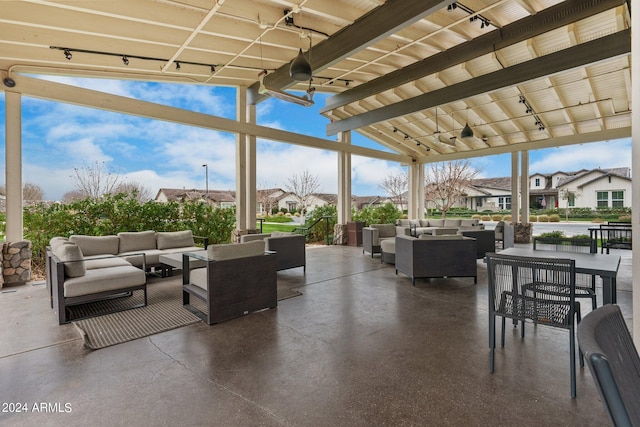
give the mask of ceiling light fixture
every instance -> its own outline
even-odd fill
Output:
[[[73,59],[72,58],[72,54],[69,49],[64,49],[64,52],[63,50],[66,59],[69,60]]]
[[[460,137],[463,139],[470,138],[474,137],[473,131],[470,127],[468,123],[468,108],[467,106],[466,117],[466,122],[464,128],[462,129]]]
[[[125,55],[123,55],[122,58],[123,64],[126,66],[130,65],[129,64],[129,60],[127,56]]]
[[[299,49],[298,55],[291,64],[290,69],[290,77],[297,81],[309,81],[312,76],[312,69],[310,64],[305,57],[301,49]]]
[[[176,69],[178,72],[181,68],[180,62],[176,61],[175,63],[176,65]]]
[[[284,91],[267,88],[264,84],[264,78],[267,74],[267,70],[264,70],[259,73],[259,78],[260,84],[258,92],[263,95],[268,95],[281,100],[294,103],[300,105],[307,107],[313,105],[314,105],[313,96],[315,92],[315,88],[309,86],[307,93],[303,96],[298,96]]]

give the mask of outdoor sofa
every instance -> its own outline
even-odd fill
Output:
[[[397,221],[396,225],[403,228],[408,231],[396,233],[399,235],[411,235],[416,237],[422,234],[441,234],[437,232],[444,229],[449,232],[444,234],[455,234],[459,231],[463,231],[480,230],[484,229],[484,225],[477,219],[446,219],[440,218],[438,219],[401,219]]]
[[[239,242],[244,243],[254,241],[265,241],[265,251],[271,251],[276,253],[277,270],[279,271],[292,268],[303,267],[303,272],[306,272],[306,236],[291,232],[285,232],[275,231],[271,233],[251,234],[242,235]]]
[[[124,232],[117,235],[101,236],[73,235],[68,238],[53,237],[47,250],[47,285],[51,300],[51,307],[56,311],[60,325],[69,321],[67,307],[129,293],[135,290],[144,290],[144,301],[142,305],[146,305],[146,273],[152,266],[159,266],[159,255],[167,253],[178,253],[201,250],[195,243],[195,238],[190,230],[174,232],[157,232],[153,231],[133,232]]]

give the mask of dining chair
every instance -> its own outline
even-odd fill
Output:
[[[577,331],[579,346],[583,352],[602,401],[614,426],[636,426],[640,424],[640,358],[624,318],[618,305],[608,304],[586,315],[578,327]]]
[[[570,374],[571,397],[576,397],[575,335],[576,318],[580,322],[580,305],[575,300],[575,261],[567,259],[556,259],[525,257],[491,253],[486,256],[489,282],[489,326],[490,372],[494,373],[495,363],[495,321],[498,316],[502,317],[501,348],[505,343],[505,325],[507,317],[521,323],[521,338],[525,336],[525,321],[529,320],[538,325],[545,325],[569,330]],[[581,356],[579,365],[583,366],[583,361]]]
[[[546,250],[560,252],[583,253],[594,253],[598,251],[594,249],[593,242],[589,239],[565,237],[533,237],[533,250]],[[592,303],[592,309],[595,310],[597,306],[596,291],[596,276],[592,275],[576,273],[576,285],[575,290],[576,294],[576,298],[590,298]]]

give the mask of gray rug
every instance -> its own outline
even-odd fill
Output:
[[[130,296],[73,307],[70,314],[72,319],[91,315],[98,316],[80,320],[72,321],[83,338],[85,347],[94,350],[133,340],[199,322],[201,319],[186,309],[182,305],[181,276],[165,279],[151,278],[147,286],[148,300],[147,306],[127,310],[109,314],[99,315],[117,309],[123,309],[139,304],[143,299],[143,291],[136,291]],[[278,301],[302,295],[299,291],[285,287],[278,287]],[[192,298],[191,303],[201,311],[206,312],[206,307],[198,298]]]

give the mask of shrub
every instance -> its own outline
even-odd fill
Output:
[[[529,221],[532,222],[537,222],[538,219],[536,215],[530,215]]]
[[[492,214],[491,216],[491,220],[495,221],[499,221],[503,220],[503,218],[502,214]]]
[[[212,208],[205,204],[197,202],[188,202],[181,204],[176,202],[160,203],[149,201],[142,203],[123,194],[117,195],[106,195],[98,199],[86,199],[67,204],[58,203],[49,205],[43,203],[25,207],[23,216],[24,220],[24,237],[32,242],[32,258],[34,273],[40,272],[44,273],[45,257],[45,250],[51,238],[55,236],[69,236],[73,234],[100,235],[110,235],[125,231],[141,231],[145,230],[166,231],[175,231],[189,229],[197,236],[208,237],[211,244],[229,242],[235,225],[235,209]]]
[[[602,218],[598,217],[592,220],[593,223],[604,223],[604,220]]]
[[[473,214],[475,215],[472,215],[471,219],[475,219],[480,220],[482,219],[482,215],[478,214]]]
[[[309,227],[322,217],[328,217],[328,227],[324,220],[320,221],[308,230],[307,239],[308,242],[318,242],[325,241],[327,234],[327,226],[329,235],[332,235],[334,227],[337,222],[337,207],[333,205],[318,206],[305,217],[305,227]]]
[[[623,215],[619,217],[618,218],[618,222],[631,222],[631,216],[629,215]]]
[[[560,218],[559,215],[555,214],[553,214],[549,216],[549,222],[560,222]]]
[[[387,224],[391,223],[394,224],[402,217],[402,213],[397,209],[395,205],[391,203],[388,203],[380,207],[375,207],[367,206],[356,212],[352,212],[352,217],[353,221],[364,221],[367,226],[374,224]]]
[[[545,214],[538,216],[538,222],[549,222],[549,216]]]
[[[503,221],[507,222],[511,222],[512,218],[512,215],[504,215],[502,219]]]
[[[489,215],[482,215],[481,218],[482,221],[491,221],[492,219],[493,218]]]
[[[552,232],[541,233],[539,237],[548,238],[561,238],[565,237],[563,232],[561,231],[550,231]]]

